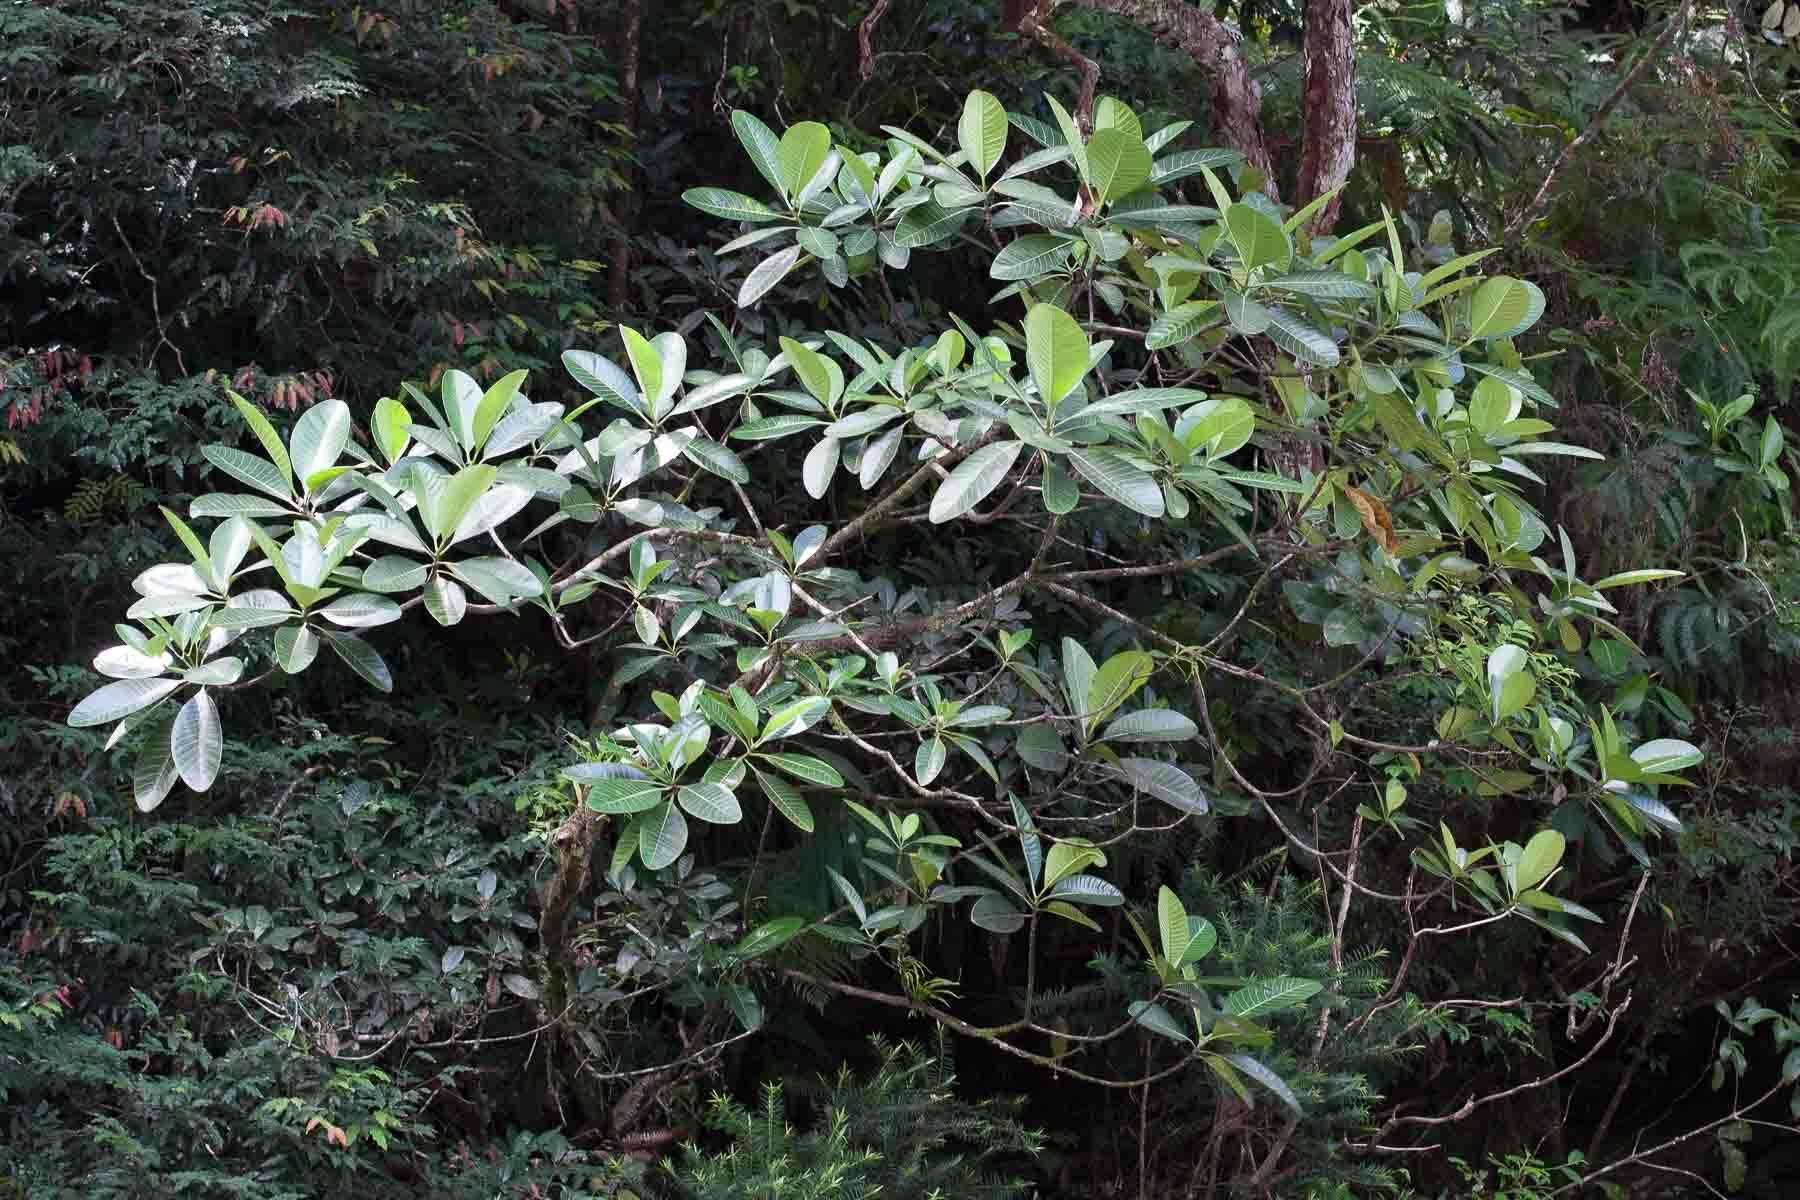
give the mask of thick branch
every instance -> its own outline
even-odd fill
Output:
[[[1304,21],[1303,146],[1295,204],[1303,205],[1343,185],[1355,160],[1356,138],[1355,59],[1350,0],[1307,0]],[[1336,222],[1341,198],[1335,195],[1307,222],[1310,233],[1327,232]]]

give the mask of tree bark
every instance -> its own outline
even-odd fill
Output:
[[[1302,98],[1303,144],[1295,203],[1304,205],[1344,183],[1355,160],[1356,140],[1355,55],[1350,0],[1306,0],[1303,37],[1304,77]],[[1309,220],[1308,231],[1314,233],[1328,232],[1337,221],[1341,197],[1336,195]]]
[[[1260,121],[1261,92],[1251,76],[1236,34],[1211,13],[1177,0],[1075,0],[1080,6],[1121,16],[1147,28],[1157,40],[1186,51],[1212,80],[1212,124],[1215,135],[1227,147],[1242,152],[1249,166],[1262,176],[1262,190],[1273,199],[1279,199],[1279,187]]]
[[[621,0],[618,36],[621,92],[623,108],[621,122],[629,137],[634,155],[639,123],[640,94],[639,79],[643,0]],[[631,259],[630,233],[636,205],[634,168],[628,161],[623,172],[627,190],[615,210],[620,231],[612,243],[612,260],[608,286],[608,303],[615,311],[623,308],[628,301]]]

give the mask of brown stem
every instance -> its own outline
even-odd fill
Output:
[[[623,110],[620,121],[628,140],[635,144],[639,123],[639,85],[643,0],[621,0],[618,56]],[[630,238],[635,198],[632,191],[635,172],[629,160],[622,170],[626,190],[615,210],[619,231],[612,244],[612,260],[608,286],[608,303],[616,311],[625,307],[629,294],[631,253]]]
[[[1059,0],[1038,0],[1021,14],[1018,25],[1019,31],[1037,41],[1046,48],[1075,67],[1082,80],[1076,108],[1073,114],[1077,127],[1084,137],[1091,131],[1091,119],[1099,75],[1098,63],[1083,55],[1052,29],[1046,21]]]
[[[875,28],[888,9],[891,0],[875,0],[868,13],[857,26],[860,77],[865,82],[871,79],[874,71],[874,51],[872,37]]]

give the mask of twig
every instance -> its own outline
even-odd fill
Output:
[[[1567,167],[1581,147],[1591,139],[1648,68],[1650,64],[1686,25],[1694,0],[1682,0],[1681,6],[1657,39],[1602,104],[1582,132],[1564,147],[1530,203],[1514,217],[1505,230],[1504,241],[1509,244],[1514,242],[1547,201],[1558,175]]]

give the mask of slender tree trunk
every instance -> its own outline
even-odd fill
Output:
[[[1260,90],[1252,78],[1237,35],[1209,11],[1175,0],[1074,0],[1081,6],[1118,15],[1147,28],[1157,40],[1188,52],[1212,80],[1212,124],[1215,135],[1227,147],[1239,151],[1262,178],[1262,190],[1272,198],[1279,198],[1278,183],[1260,121]]]
[[[1303,205],[1343,184],[1355,160],[1356,141],[1355,54],[1350,0],[1307,0],[1304,19],[1303,147],[1295,202]],[[1314,233],[1328,232],[1337,220],[1341,198],[1335,196],[1312,217],[1307,228]]]
[[[639,78],[643,0],[620,0],[618,57],[623,108],[621,121],[631,141],[631,147],[634,154],[639,124],[640,93]],[[620,232],[613,242],[607,301],[614,310],[622,309],[628,301],[631,264],[630,237],[636,205],[634,168],[628,162],[624,172],[627,190],[615,210]]]

